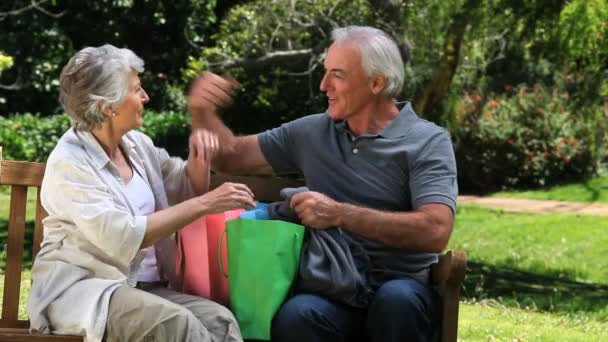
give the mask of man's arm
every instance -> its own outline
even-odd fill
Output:
[[[188,99],[188,108],[192,116],[192,127],[193,131],[203,128],[213,132],[218,136],[220,146],[219,151],[212,160],[212,166],[214,170],[227,173],[266,174],[272,174],[272,168],[263,155],[256,135],[237,137],[220,119],[217,114],[218,109],[231,105],[235,87],[239,85],[233,80],[228,80],[209,72],[204,72],[193,84]]]
[[[449,206],[438,203],[425,204],[411,212],[386,212],[344,203],[337,202],[318,192],[303,192],[293,196],[291,206],[298,214],[304,225],[314,228],[321,229],[337,226],[373,240],[379,241],[389,246],[411,251],[422,252],[442,252],[447,245],[453,226],[453,213]]]

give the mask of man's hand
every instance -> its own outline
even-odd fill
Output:
[[[297,194],[293,196],[290,203],[290,207],[295,210],[295,211],[301,220],[303,225],[314,228],[322,229],[339,226],[341,221],[342,208],[342,204],[333,200],[325,195],[317,192],[309,191],[305,191]]]
[[[224,78],[211,72],[205,71],[193,82],[188,98],[188,110],[193,114],[204,113],[209,111],[216,112],[220,109],[227,107],[232,104],[235,89],[239,87],[239,83],[233,79]]]

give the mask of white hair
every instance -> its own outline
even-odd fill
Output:
[[[108,107],[112,108],[120,104],[128,92],[129,86],[129,73],[133,71],[140,73],[144,70],[144,61],[127,48],[117,48],[108,44],[100,47],[87,47],[77,52],[69,61],[62,71],[60,77],[60,92],[59,101],[70,118],[73,127],[77,130],[91,130],[100,126],[107,119],[103,112]]]
[[[396,42],[387,34],[381,30],[372,27],[358,26],[346,26],[348,27],[337,28],[332,31],[332,40],[335,42],[341,41],[350,43],[357,47],[361,54],[362,66],[368,77],[372,77],[379,74],[384,75],[387,80],[386,86],[383,92],[386,96],[393,98],[397,97],[401,91],[404,83],[405,73],[403,60]]]

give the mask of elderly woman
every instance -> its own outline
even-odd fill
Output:
[[[41,190],[42,203],[49,215],[44,221],[44,239],[31,273],[33,283],[28,301],[28,311],[33,332],[83,335],[90,341],[242,341],[235,317],[225,308],[209,300],[173,291],[180,287],[175,271],[175,231],[206,214],[254,205],[252,193],[245,185],[227,183],[208,193],[209,159],[218,148],[217,138],[209,132],[197,131],[190,138],[190,153],[187,162],[169,156],[165,150],[155,147],[147,136],[134,130],[142,125],[144,104],[150,100],[140,83],[138,73],[143,72],[143,61],[129,50],[106,45],[98,48],[86,48],[75,54],[64,68],[60,77],[60,101],[74,126],[64,134],[49,157]]]

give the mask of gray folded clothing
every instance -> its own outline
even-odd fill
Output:
[[[338,227],[326,229],[313,229],[307,227],[299,268],[299,277],[296,287],[298,291],[322,295],[334,300],[356,307],[367,307],[374,294],[368,283],[367,272],[369,268],[369,259],[361,245]],[[309,189],[305,187],[299,188],[284,188],[280,193],[285,201],[272,203],[268,207],[268,213],[271,219],[277,219],[296,223],[300,223],[298,216],[290,207],[291,196]],[[356,252],[355,257],[352,251]]]

